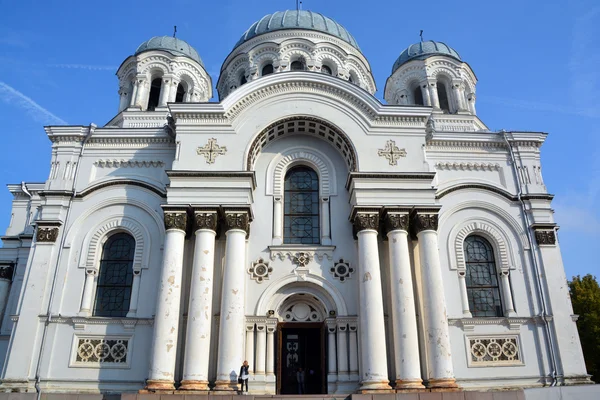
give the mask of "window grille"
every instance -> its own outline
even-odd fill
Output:
[[[503,316],[499,286],[499,281],[496,269],[493,249],[490,243],[485,239],[479,236],[470,236],[465,239],[464,245],[464,249],[466,261],[466,282],[470,311],[474,317],[498,317]]]

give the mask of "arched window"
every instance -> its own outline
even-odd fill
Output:
[[[436,85],[437,86],[437,90],[439,102],[441,110],[445,113],[449,113],[450,111],[449,100],[447,91],[446,86],[444,82],[438,81]]]
[[[261,75],[264,76],[271,74],[275,71],[274,70],[273,64],[269,64],[271,63],[267,64],[262,68],[262,72]]]
[[[354,77],[350,74],[348,79],[350,83],[354,84],[355,82],[355,81]]]
[[[480,236],[473,235],[466,238],[464,242],[464,249],[466,265],[466,284],[469,303],[469,307],[473,317],[501,317],[503,314],[500,296],[498,276],[496,270],[493,248],[487,240]]]
[[[291,71],[304,71],[306,68],[304,61],[305,60],[296,60],[291,63],[290,68]]]
[[[285,178],[284,189],[284,243],[289,244],[320,244],[319,214],[319,183],[317,173],[311,168],[304,166],[296,166],[287,171]]]
[[[109,237],[103,246],[98,279],[96,290],[96,297],[94,311],[94,316],[113,317],[125,317],[129,311],[133,278],[133,264],[135,249],[135,241],[133,237],[126,233],[118,233]]]
[[[332,70],[329,66],[325,65],[322,65],[321,70],[324,73],[329,75],[333,75]]]
[[[416,105],[424,105],[422,90],[419,84],[414,88],[413,93],[413,97],[415,106]]]
[[[181,103],[184,102],[186,93],[186,89],[183,83],[179,83],[177,87],[175,102],[177,103]]]
[[[152,80],[147,109],[149,111],[154,111],[159,104],[162,82],[162,78],[156,78]]]

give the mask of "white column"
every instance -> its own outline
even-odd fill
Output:
[[[354,216],[354,224],[358,239],[358,262],[359,302],[359,317],[361,342],[361,390],[391,390],[388,379],[385,327],[383,309],[383,300],[378,247],[379,212],[359,212]]]
[[[453,82],[452,84],[453,94],[456,106],[456,111],[467,111],[466,109],[464,91],[464,86],[462,86],[462,82],[458,81],[460,82]]]
[[[14,271],[13,264],[0,266],[0,324],[2,323],[4,315],[6,311],[6,305],[7,307],[9,293]]]
[[[91,316],[92,312],[93,295],[95,284],[95,278],[98,271],[94,269],[89,269],[85,271],[86,275],[84,286],[83,296],[80,310],[79,315],[82,316]]]
[[[133,271],[132,289],[130,299],[130,305],[129,310],[126,317],[131,318],[136,317],[139,296],[139,292],[141,277],[141,270],[138,269]]]
[[[439,252],[437,231],[438,219],[437,211],[429,211],[425,210],[414,214],[413,226],[417,234],[421,267],[421,276],[423,295],[423,305],[425,328],[425,336],[429,368],[428,375],[429,386],[435,388],[446,387],[457,387],[454,377],[445,300]]]
[[[396,380],[395,389],[423,388],[421,376],[418,335],[410,258],[408,244],[408,225],[409,217],[407,212],[397,213],[389,213],[385,216],[385,220],[389,249],[392,315]]]
[[[434,80],[430,81],[428,81],[428,87],[431,100],[431,104],[434,109],[439,109],[440,107],[439,99],[437,89],[437,82]]]
[[[321,200],[321,245],[330,245],[331,243],[330,214],[330,197],[322,197]]]
[[[264,375],[266,370],[265,366],[266,366],[266,324],[257,324],[257,331],[256,354],[256,368],[255,375]]]
[[[469,95],[468,99],[468,103],[469,111],[474,115],[476,115],[476,111],[475,104],[476,97],[474,93],[473,93]]]
[[[247,360],[249,365],[249,373],[254,374],[254,323],[250,322],[246,324],[246,335],[245,356],[245,360]]]
[[[359,372],[358,353],[357,325],[354,323],[349,324],[349,366],[351,378],[357,377],[355,378],[358,379]]]
[[[194,214],[195,230],[195,242],[190,289],[183,373],[180,390],[209,390],[208,383],[209,360],[211,349],[211,342],[213,283],[215,248],[215,240],[218,216],[216,210],[196,210]]]
[[[267,376],[274,376],[275,356],[275,342],[274,337],[276,329],[276,326],[271,326],[267,325],[267,353],[266,368],[266,372]]]
[[[170,84],[171,80],[169,76],[164,76],[162,79],[161,90],[159,98],[159,102],[158,106],[161,107],[166,107],[169,96],[170,90]]]
[[[274,207],[273,212],[273,242],[272,240],[273,245],[279,245],[283,244],[283,206],[281,197],[275,196],[273,206]]]
[[[503,295],[503,299],[505,312],[505,316],[510,317],[515,317],[516,315],[512,298],[511,287],[510,289],[509,271],[504,269],[501,273],[501,284]]]
[[[328,336],[328,382],[333,382],[337,380],[336,374],[337,374],[336,346],[336,326],[335,319],[329,319],[326,321]]]
[[[130,98],[130,102],[129,107],[134,107],[138,104],[137,100],[138,90],[139,92],[140,80],[136,78],[133,82],[132,87],[132,93]]]
[[[348,333],[348,329],[346,321],[340,321],[337,326],[338,335],[337,336],[337,353],[338,375],[338,380],[347,381],[349,372],[348,369],[348,343],[347,339]]]
[[[461,303],[462,307],[463,317],[468,318],[472,318],[472,314],[471,314],[468,300],[468,296],[466,284],[466,276],[465,278],[466,271],[462,270],[458,271],[459,282],[459,286],[461,293]]]
[[[121,86],[118,92],[119,96],[120,96],[119,107],[118,111],[120,112],[124,110],[128,107],[129,103],[128,93],[129,94],[130,94],[131,88],[129,88],[125,86]]]
[[[179,325],[182,272],[187,218],[187,211],[170,211],[164,210],[164,220],[166,232],[165,237],[163,261],[161,266],[160,285],[156,296],[157,302],[155,314],[149,377],[147,383],[147,390],[173,390]]]
[[[240,367],[243,361],[244,352],[245,298],[245,284],[246,278],[245,265],[246,261],[245,242],[246,235],[249,231],[249,215],[247,211],[238,211],[225,211],[226,237],[226,249],[221,304],[219,338],[217,369],[217,376],[215,390],[224,391],[234,391],[238,389],[237,380]]]
[[[143,110],[147,109],[149,93],[149,88],[150,82],[148,82],[145,75],[137,76],[137,88],[135,101],[134,105],[141,108]]]

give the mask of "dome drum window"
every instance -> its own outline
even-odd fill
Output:
[[[147,111],[154,111],[159,105],[161,95],[162,85],[162,78],[158,77],[160,78],[155,78],[151,81],[149,97],[148,96]]]
[[[269,64],[264,65],[261,72],[261,76],[264,76],[269,75],[274,73],[274,67],[272,63],[267,63]]]

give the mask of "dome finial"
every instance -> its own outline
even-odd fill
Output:
[[[421,30],[420,31],[420,35],[419,33],[420,37],[420,41],[422,42],[424,41],[423,38],[423,32],[425,31]]]
[[[178,26],[174,25],[174,31],[173,36],[175,39],[177,31],[177,27]]]

